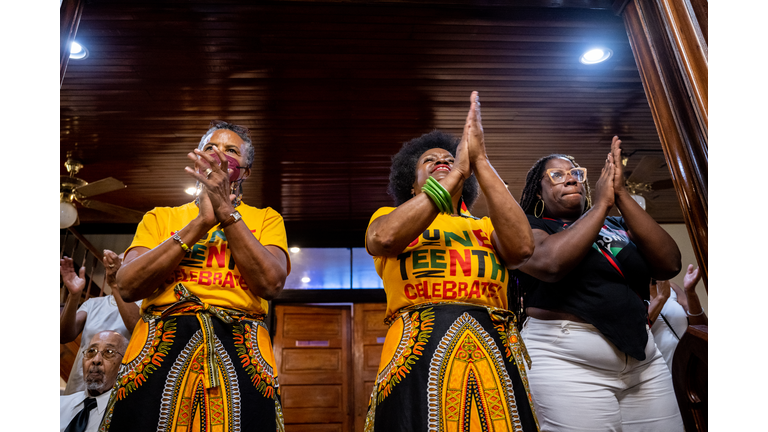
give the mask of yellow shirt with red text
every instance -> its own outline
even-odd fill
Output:
[[[268,302],[250,291],[233,258],[223,231],[217,225],[195,244],[189,244],[190,250],[185,255],[180,263],[157,290],[142,302],[142,311],[150,305],[164,306],[178,301],[172,288],[180,282],[193,294],[206,303],[216,306],[240,310],[254,314],[266,314],[268,310]],[[138,227],[132,243],[126,251],[136,247],[154,248],[165,241],[174,241],[169,237],[183,228],[199,214],[199,208],[193,202],[179,207],[157,207],[145,214]],[[290,260],[287,250],[287,242],[284,224],[281,215],[269,207],[260,209],[242,203],[235,209],[241,214],[242,219],[259,242],[264,246],[271,245],[277,246],[285,252],[288,263],[288,273],[290,273]]]
[[[376,271],[382,279],[387,298],[387,318],[403,307],[426,302],[465,302],[507,308],[507,285],[510,277],[504,263],[496,254],[490,240],[494,228],[489,218],[477,219],[439,214],[426,231],[405,248],[403,252],[394,258],[373,256]],[[395,207],[382,207],[374,213],[368,225],[377,218],[393,211]]]

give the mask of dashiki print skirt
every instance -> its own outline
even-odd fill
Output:
[[[125,355],[104,417],[99,430],[105,432],[126,431],[137,432],[152,431],[185,432],[284,431],[276,368],[268,331],[263,321],[252,317],[232,317],[225,310],[206,305],[196,305],[186,302],[183,307],[177,308],[171,313],[139,321]]]
[[[537,431],[538,427],[523,362],[530,362],[514,323],[514,314],[508,310],[463,303],[433,303],[416,305],[400,310],[392,319],[383,347],[382,358],[370,402],[365,427],[365,432],[428,431],[432,432],[519,431]]]

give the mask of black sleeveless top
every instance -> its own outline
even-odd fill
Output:
[[[649,297],[650,274],[648,266],[634,243],[629,240],[625,223],[622,217],[608,217],[591,248],[580,263],[560,281],[553,283],[544,282],[520,271],[514,271],[525,294],[524,306],[571,313],[593,325],[621,351],[639,360],[645,360],[645,348],[648,338],[646,325],[648,314],[645,302]],[[528,219],[532,229],[539,229],[553,235],[567,228],[570,223],[549,219],[540,219],[528,214]]]

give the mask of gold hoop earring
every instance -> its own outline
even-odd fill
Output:
[[[540,199],[536,204],[534,210],[534,215],[536,218],[540,218],[543,214],[544,209],[545,205],[543,201],[543,200]],[[541,203],[541,210],[540,212],[538,211],[539,203]]]

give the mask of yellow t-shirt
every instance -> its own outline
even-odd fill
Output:
[[[376,271],[382,279],[387,298],[387,309],[386,316],[390,316],[401,308],[425,302],[465,302],[507,308],[507,287],[509,276],[504,263],[496,254],[490,240],[494,228],[489,218],[477,219],[439,214],[424,233],[407,246],[403,252],[394,258],[373,256]],[[374,213],[368,225],[379,217],[394,211],[395,207],[382,207]]]
[[[172,288],[180,282],[193,294],[206,303],[216,306],[235,309],[256,314],[267,314],[268,302],[250,291],[231,255],[224,232],[216,226],[194,245],[189,245],[190,249],[179,264],[164,282],[162,286],[142,302],[142,311],[150,305],[164,306],[173,303],[177,300]],[[136,247],[154,248],[171,237],[176,232],[183,228],[199,214],[199,208],[193,202],[179,207],[157,207],[145,214],[137,229],[134,239],[126,252]],[[263,246],[273,245],[285,251],[290,274],[290,260],[287,250],[287,242],[284,224],[281,215],[269,207],[260,209],[242,203],[236,208],[243,220]]]

